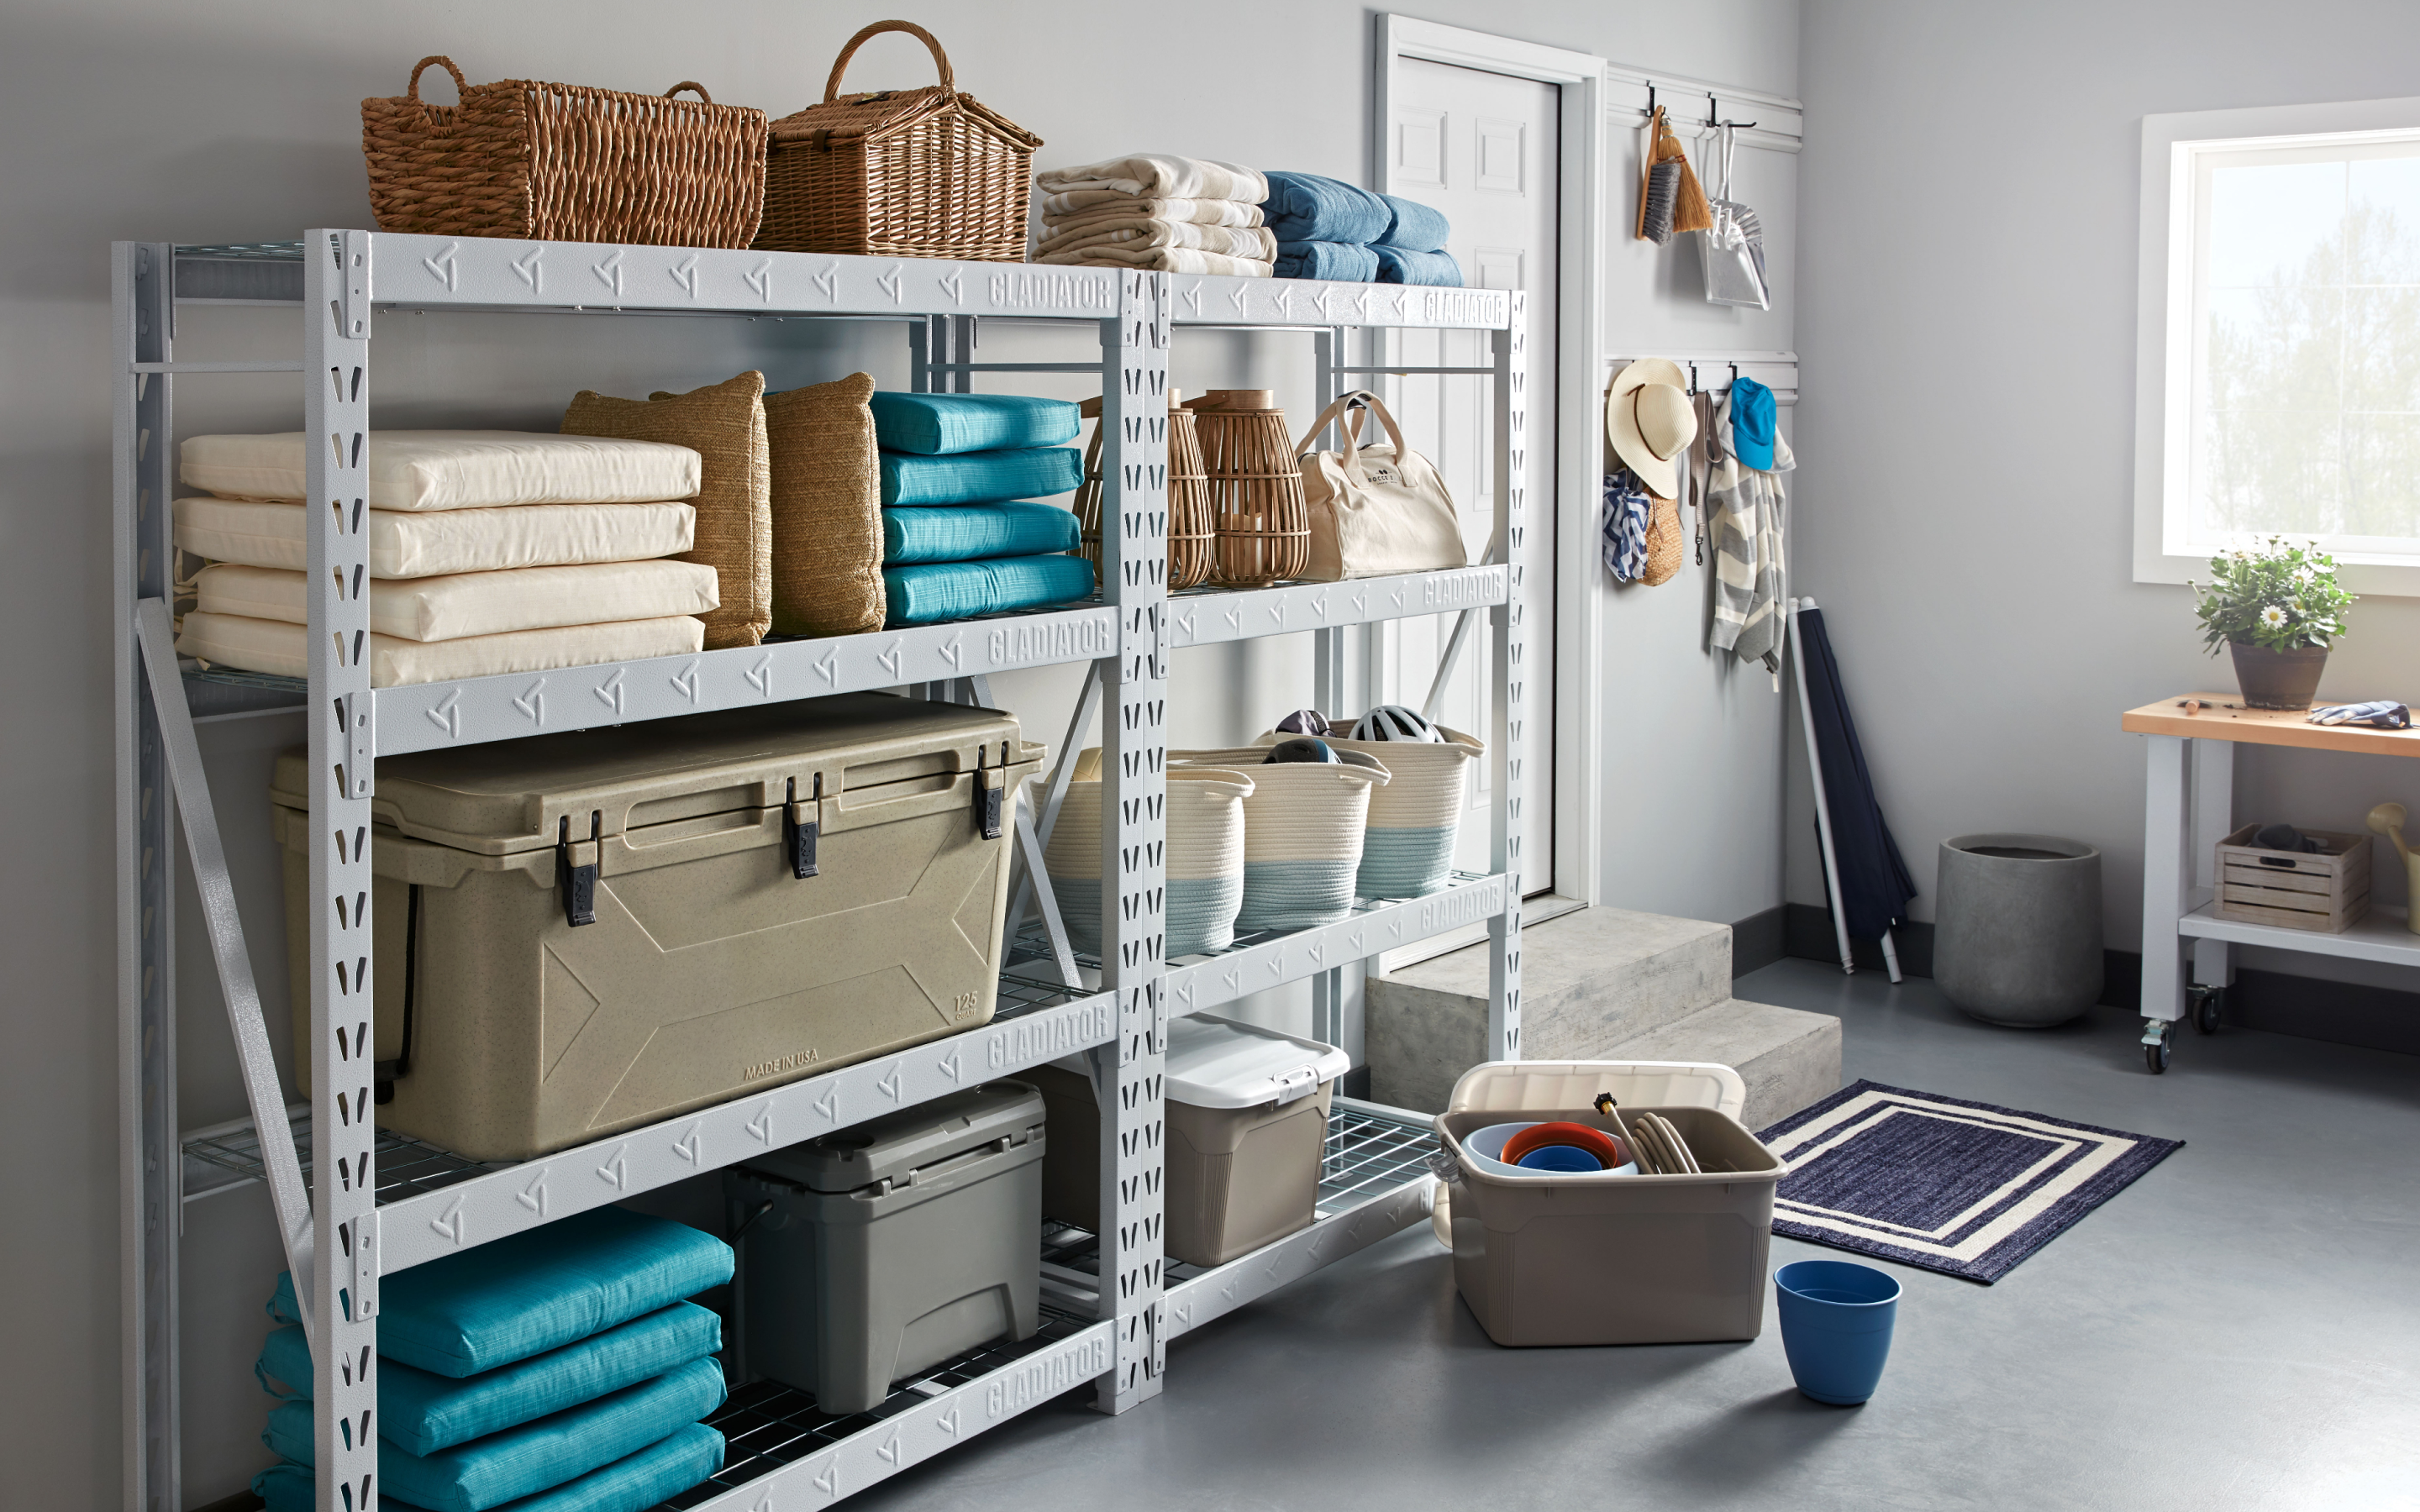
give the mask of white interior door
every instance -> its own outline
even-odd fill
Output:
[[[1554,880],[1557,367],[1560,86],[1464,67],[1406,58],[1396,63],[1388,145],[1388,192],[1432,206],[1451,221],[1450,246],[1470,285],[1528,292],[1526,580],[1526,779],[1524,785],[1524,891],[1551,891]],[[1492,385],[1484,377],[1416,376],[1389,378],[1387,393],[1412,446],[1431,455],[1462,511],[1471,561],[1489,548],[1494,517]],[[1383,633],[1376,664],[1381,700],[1419,706],[1429,690],[1455,619],[1448,615],[1396,622]],[[1496,672],[1483,625],[1467,637],[1441,705],[1441,723],[1487,738],[1487,689]],[[1492,359],[1486,332],[1391,332],[1386,362],[1409,366],[1485,366]],[[1484,872],[1488,857],[1488,765],[1476,763],[1456,866]]]

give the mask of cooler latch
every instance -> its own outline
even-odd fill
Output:
[[[567,924],[573,928],[596,923],[595,897],[602,853],[601,810],[592,810],[590,840],[576,844],[571,841],[568,815],[559,818],[556,872]]]
[[[1314,1066],[1302,1066],[1274,1077],[1280,1090],[1275,1102],[1281,1107],[1315,1091],[1321,1081]]]
[[[987,748],[979,747],[974,789],[974,808],[977,826],[982,839],[1001,839],[1003,833],[1002,814],[1009,758],[1009,742],[1002,741],[1001,766],[995,771],[986,768]]]
[[[798,800],[795,777],[788,779],[785,795],[783,826],[784,849],[795,878],[802,880],[819,875],[817,856],[819,803],[822,796],[822,776],[819,772],[814,779],[813,801]]]

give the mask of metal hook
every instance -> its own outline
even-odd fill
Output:
[[[1717,102],[1715,93],[1708,90],[1709,113],[1706,124],[1710,129],[1718,129],[1723,123],[1718,120]]]
[[[1693,362],[1689,364],[1690,382],[1689,387],[1689,392],[1693,396],[1699,393],[1699,385],[1698,364]]]

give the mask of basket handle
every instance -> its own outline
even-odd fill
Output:
[[[693,81],[684,81],[664,92],[663,99],[672,99],[683,90],[693,90],[702,100],[710,105],[712,100],[705,86]]]
[[[836,60],[827,83],[824,103],[832,103],[839,98],[841,82],[846,66],[855,53],[862,43],[876,35],[888,32],[903,32],[916,37],[925,44],[936,62],[940,87],[946,96],[954,96],[954,75],[947,55],[935,37],[923,27],[908,22],[893,20],[873,23],[860,30],[845,45]]]
[[[460,69],[445,55],[429,55],[422,59],[413,67],[408,85],[407,97],[412,103],[419,104],[418,85],[422,72],[432,64],[442,66],[457,85],[459,95],[467,100],[468,85]]]

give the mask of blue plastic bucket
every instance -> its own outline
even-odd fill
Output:
[[[1799,1390],[1813,1400],[1837,1405],[1858,1405],[1868,1400],[1876,1389],[1888,1356],[1901,1288],[1891,1275],[1870,1267],[1843,1261],[1809,1260],[1788,1264],[1776,1273],[1777,1314],[1788,1361]]]

